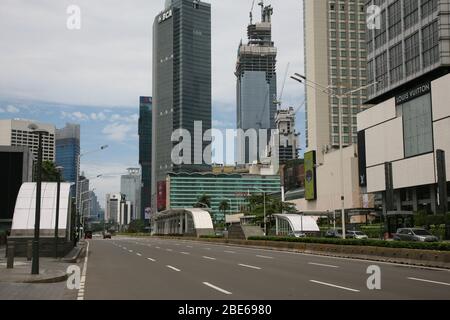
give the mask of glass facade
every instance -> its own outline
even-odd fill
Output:
[[[63,167],[63,177],[64,181],[69,182],[75,183],[77,180],[77,176],[79,169],[78,158],[80,154],[80,125],[72,124],[67,124],[64,128],[56,130],[56,165]]]
[[[251,194],[261,194],[261,189],[268,194],[281,192],[280,176],[264,176],[233,174],[183,174],[169,174],[168,179],[169,198],[170,208],[174,209],[181,208],[191,208],[203,194],[211,197],[211,205],[213,220],[222,222],[225,218],[224,213],[219,210],[220,203],[228,200],[230,209],[225,214],[230,214],[241,213],[243,208],[248,204],[247,197]]]
[[[404,136],[404,143],[405,157],[410,157],[415,156],[433,151],[433,136],[431,102],[431,97],[430,93],[405,103],[400,106],[402,109],[402,113]]]
[[[153,126],[152,136],[153,140],[152,151],[152,207],[156,208],[156,190],[158,182],[165,181],[167,172],[194,171],[206,171],[210,167],[205,163],[174,165],[171,158],[172,150],[177,143],[171,141],[172,132],[178,129],[186,129],[194,140],[194,121],[202,121],[202,135],[211,128],[212,117],[211,96],[211,8],[210,4],[199,1],[194,3],[190,0],[173,0],[167,2],[165,10],[155,18],[153,30]],[[202,148],[196,148],[191,143],[191,163],[196,159],[203,159],[203,151],[209,142],[203,142]]]
[[[152,147],[152,97],[140,97],[140,113],[138,129],[139,135],[139,163],[141,166],[141,181],[140,208],[137,213],[143,221],[145,218],[145,209],[151,207],[151,193]]]

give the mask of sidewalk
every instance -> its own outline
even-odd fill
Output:
[[[63,259],[47,258],[40,258],[40,275],[31,275],[31,262],[24,258],[16,258],[14,262],[14,269],[6,269],[5,247],[0,247],[0,300],[9,299],[61,300],[72,299],[76,299],[77,290],[68,290],[66,282],[67,278],[67,268],[75,264],[82,268],[82,264],[80,260],[76,262],[76,258],[81,250],[75,250]]]

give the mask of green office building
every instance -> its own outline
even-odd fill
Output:
[[[211,211],[214,221],[225,221],[225,214],[233,214],[242,212],[242,207],[248,204],[248,196],[251,194],[262,194],[264,191],[266,194],[279,193],[281,189],[280,176],[267,176],[243,174],[224,174],[202,173],[169,173],[167,177],[167,200],[168,208],[176,209],[181,208],[192,208],[202,195],[208,195],[211,199]],[[228,201],[230,209],[224,213],[219,210],[220,203],[224,201]]]

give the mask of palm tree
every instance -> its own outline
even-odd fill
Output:
[[[205,194],[203,194],[203,195],[199,197],[197,201],[193,206],[195,208],[211,208],[211,197]]]
[[[222,200],[219,205],[219,211],[222,212],[223,215],[225,215],[226,211],[228,211],[230,208],[228,200]]]

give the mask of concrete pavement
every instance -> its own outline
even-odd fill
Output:
[[[446,270],[406,266],[386,263],[319,256],[191,241],[150,238],[134,238],[116,237],[111,240],[91,240],[90,244],[85,286],[80,296],[84,299],[129,299],[170,300],[241,299],[249,300],[272,299],[277,300],[310,299],[450,299],[450,271]],[[367,281],[370,276],[367,272],[368,266],[379,266],[381,273],[381,290],[368,290]]]

